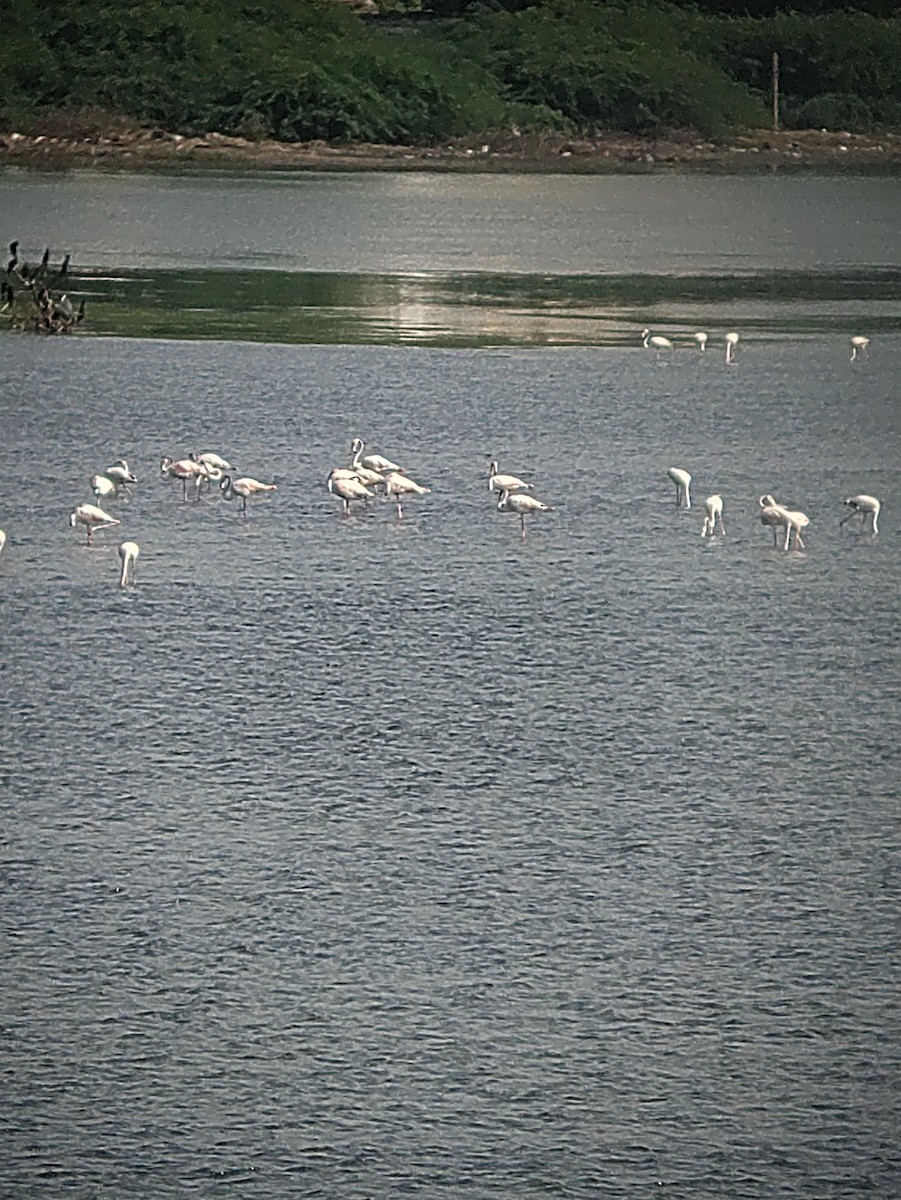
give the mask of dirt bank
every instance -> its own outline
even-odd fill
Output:
[[[784,172],[808,171],[886,173],[901,172],[901,134],[867,135],[813,131],[775,133],[763,131],[718,144],[684,134],[645,139],[614,134],[588,139],[568,139],[558,135],[501,135],[480,141],[471,140],[438,147],[418,148],[368,144],[336,146],[321,142],[297,144],[249,140],[212,133],[199,137],[185,137],[153,129],[122,128],[107,132],[74,136],[65,133],[25,134],[14,131],[0,134],[0,165],[57,170],[81,167],[132,170],[211,167],[220,170],[387,170],[493,172],[642,173],[688,171],[717,173]]]

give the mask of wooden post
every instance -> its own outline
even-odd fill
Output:
[[[779,57],[778,53],[774,51],[772,55],[772,85],[773,107],[773,131],[778,132],[780,127],[779,108]]]

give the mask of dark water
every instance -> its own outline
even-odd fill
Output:
[[[898,506],[900,339],[884,335],[863,364],[849,364],[845,336],[741,346],[732,369],[717,354],[581,348],[514,352],[0,337],[0,523],[10,537],[0,561],[3,967],[3,1195],[11,1197],[452,1197],[895,1198],[899,1192]],[[433,489],[410,503],[402,523],[386,504],[345,520],[322,482],[357,434]],[[280,490],[253,503],[248,519],[214,496],[189,505],[157,473],[158,456],[213,448]],[[123,523],[87,548],[65,521],[94,471],[122,453],[140,478],[134,497],[110,503]],[[495,512],[484,478],[489,455],[528,479],[555,511],[535,517],[522,544],[516,518]],[[764,489],[809,513],[806,553],[775,552],[755,513]],[[838,530],[842,497],[864,490],[884,499],[879,537]],[[727,537],[702,542],[700,503],[713,490],[724,494]],[[118,590],[115,545],[126,536],[141,543],[137,588]],[[677,464],[694,472],[695,508],[675,512],[665,470]]]
[[[7,239],[21,238],[21,253],[34,261],[48,244],[57,256],[72,252],[68,294],[88,303],[82,334],[336,344],[401,342],[448,347],[571,345],[631,345],[644,325],[677,339],[703,328],[714,338],[735,327],[759,342],[865,330],[870,334],[901,333],[901,240],[898,236],[901,180],[893,178],[450,176],[410,174],[117,176],[83,171],[52,175],[0,172],[0,206]]]

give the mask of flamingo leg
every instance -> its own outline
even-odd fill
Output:
[[[525,540],[526,536],[525,519],[524,514],[521,514],[520,518],[521,522],[521,540]]]

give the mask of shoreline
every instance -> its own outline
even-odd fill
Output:
[[[720,174],[781,173],[901,174],[901,133],[874,135],[817,131],[753,132],[720,144],[682,133],[652,139],[612,134],[591,138],[568,138],[558,134],[501,134],[431,147],[360,144],[334,145],[325,142],[293,143],[248,140],[212,132],[196,138],[150,129],[124,127],[103,132],[26,135],[18,132],[0,133],[0,166],[50,171],[90,168],[115,171],[131,171],[211,168],[220,171],[402,171],[476,173],[654,174],[675,172]]]

